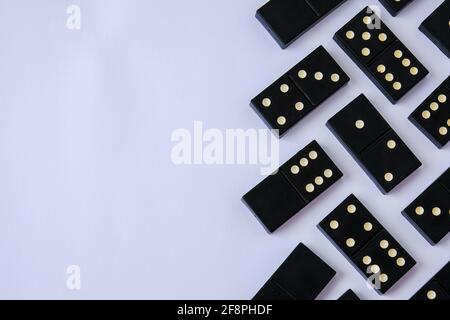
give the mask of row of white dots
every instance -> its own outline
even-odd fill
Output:
[[[441,216],[442,212],[442,209],[438,207],[433,207],[431,211],[432,215],[437,217]],[[415,208],[415,211],[416,215],[421,216],[423,216],[425,213],[425,209],[421,206],[419,206]],[[448,210],[449,215],[450,214],[450,210]]]

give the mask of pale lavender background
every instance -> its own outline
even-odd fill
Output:
[[[400,211],[449,166],[450,148],[439,151],[406,119],[408,115],[449,73],[449,61],[416,27],[441,1],[417,0],[397,18],[391,18],[383,8],[384,20],[430,70],[430,76],[396,106],[392,106],[331,39],[332,34],[365,5],[378,1],[350,0],[334,14],[285,51],[280,50],[254,17],[254,12],[265,0],[190,1],[122,0],[0,0],[0,298],[170,298],[243,299],[251,297],[301,240],[338,271],[338,276],[319,298],[334,299],[350,287],[364,298],[381,298],[366,288],[363,279],[317,230],[315,225],[351,192],[355,192],[419,262],[416,268],[384,298],[408,298],[450,258],[450,237],[432,248],[401,215]],[[268,236],[239,198],[261,180],[258,166],[205,167],[176,167],[170,162],[171,132],[177,128],[192,128],[193,120],[202,120],[208,128],[265,128],[264,124],[248,106],[250,98],[319,45],[323,44],[352,78],[351,83],[287,135],[281,142],[281,156],[283,162],[315,137],[322,144],[345,173],[344,179],[275,234]],[[383,196],[325,127],[326,120],[362,91],[370,98],[424,163],[422,168],[388,196]],[[74,32],[66,29],[66,6],[77,3],[82,8],[82,31]],[[72,263],[82,267],[82,291],[69,291],[66,287],[66,267]]]

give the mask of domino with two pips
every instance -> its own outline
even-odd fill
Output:
[[[384,194],[388,193],[396,187],[421,166],[421,162],[417,158],[371,103],[364,95],[360,95],[340,111],[327,122],[327,126],[352,156],[361,166],[367,174]]]

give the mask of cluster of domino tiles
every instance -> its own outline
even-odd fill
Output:
[[[380,285],[373,288],[381,294],[385,293],[417,263],[370,213],[355,196],[351,195],[317,226],[366,279],[376,279]],[[402,43],[370,8],[365,8],[335,34],[335,39],[341,47],[379,88],[391,102],[395,103],[427,75],[428,71]],[[346,125],[330,119],[329,126],[354,157],[384,192],[388,192],[421,165],[419,161],[364,96],[360,96],[335,116],[352,122],[357,131],[353,132]],[[285,222],[341,178],[342,174],[318,144],[314,140],[313,145],[325,159],[321,166],[332,166],[338,174],[331,182],[322,187],[325,181],[314,166],[305,176],[304,169],[309,166],[305,160],[311,145],[306,147],[284,164],[276,174],[267,178],[243,197],[244,201],[261,221],[269,232],[273,232]],[[307,114],[342,87],[348,81],[347,76],[325,49],[321,47],[327,60],[342,72],[346,80],[338,86],[316,82],[324,79],[324,64],[308,62],[313,76],[306,85],[306,91],[297,85],[292,86],[287,81],[306,80],[311,73],[295,67],[252,100],[252,106],[271,129],[281,129],[280,137]],[[314,300],[337,273],[324,261],[301,243],[253,298],[257,300]],[[281,1],[271,0],[257,12],[257,18],[284,49],[345,1],[339,0],[328,1],[292,0]],[[450,168],[404,210],[403,214],[432,245],[436,244],[450,232]],[[408,118],[440,149],[449,141],[450,122],[450,76]],[[450,58],[450,0],[446,0],[419,26],[420,30],[443,52]],[[361,151],[369,149],[364,143],[379,143],[388,145],[384,150],[379,148],[377,152],[390,152],[397,149],[397,155],[384,164],[394,164],[400,168],[405,161],[411,165],[399,178],[391,172],[384,174],[382,181],[376,175],[379,164],[364,163]],[[413,296],[411,300],[450,300],[450,262]],[[414,0],[378,0],[394,17]],[[337,300],[360,300],[352,290],[348,290]],[[350,119],[343,110],[355,107],[359,109],[349,110],[360,114],[361,120]],[[295,121],[287,126],[287,117],[278,115],[286,110],[287,105]],[[381,27],[372,32],[370,26],[378,20]],[[314,100],[314,95],[324,89],[319,100]],[[287,204],[290,198],[295,198],[296,204]],[[292,110],[305,111],[300,116]],[[395,185],[383,185],[395,180]],[[323,270],[321,275],[315,269]]]

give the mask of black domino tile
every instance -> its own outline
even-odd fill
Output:
[[[408,147],[393,130],[390,130],[381,137],[373,144],[368,148],[359,154],[360,163],[370,175],[380,190],[388,193],[408,177],[421,166],[421,163]],[[393,144],[392,148],[389,144]]]
[[[367,6],[335,34],[334,38],[339,45],[352,59],[390,101],[395,104],[423,79],[429,72],[418,60],[400,41],[375,13]]]
[[[346,200],[342,202],[339,206],[328,215],[327,218],[320,223],[320,227],[330,239],[334,243],[335,243],[343,254],[347,256],[353,256],[365,246],[382,228],[381,224],[377,221],[367,209],[354,195],[350,195]],[[350,241],[355,243],[347,244]]]
[[[289,182],[284,175],[279,172],[269,176],[260,183],[243,197],[244,202],[260,221],[269,233],[273,232],[306,206],[306,201],[302,199]]]
[[[319,17],[324,17],[334,10],[340,5],[346,1],[347,0],[305,0],[305,1],[313,10]]]
[[[418,300],[425,301],[429,300],[440,301],[450,301],[450,262],[449,262],[431,279],[415,294],[411,298],[411,300]]]
[[[361,299],[351,290],[348,290],[339,298],[337,299],[340,301],[357,301]]]
[[[380,114],[372,105],[364,95],[360,95],[330,119],[327,124],[334,134],[339,138],[352,154],[359,154],[391,129],[389,125]],[[360,120],[364,121],[364,128],[359,130],[355,129],[355,123]]]
[[[349,78],[322,45],[307,56],[302,61],[272,84],[266,89],[251,101],[251,106],[269,127],[277,132],[279,137],[282,137],[286,132],[337,91],[349,82]]]
[[[395,101],[398,101],[429,73],[426,69],[404,45],[400,41],[396,40],[384,51],[374,59],[372,61],[369,66],[369,72],[371,73],[371,77],[376,80],[375,82],[384,95],[390,97]]]
[[[440,272],[439,271],[435,277],[435,281],[437,281],[444,290],[450,294],[450,267],[448,262],[447,264]]]
[[[344,85],[348,83],[350,79],[347,75],[323,46],[320,46],[289,71],[288,75],[300,90],[304,93],[314,106],[318,106],[319,105],[334,94]]]
[[[244,202],[260,221],[269,233],[273,232],[286,222],[297,213],[329,188],[344,175],[336,166],[317,142],[313,141],[283,165],[281,167],[276,174],[269,176],[249,192],[242,197]]]
[[[360,95],[340,111],[327,122],[328,127],[354,158],[383,193],[388,193],[396,187],[421,166],[421,163],[370,102],[364,95]]]
[[[337,32],[334,37],[338,43],[356,63],[362,67],[368,66],[373,59],[387,49],[397,38],[389,28],[384,23],[381,19],[376,22],[379,23],[370,30],[363,20],[372,16],[367,14],[366,9],[360,12]],[[363,49],[365,48],[369,49],[370,54],[363,54]]]
[[[287,47],[303,34],[347,0],[285,0],[281,1],[277,0],[271,0],[257,10],[256,17],[283,49]]]
[[[284,75],[270,86],[255,98],[252,101],[251,105],[271,130],[278,130],[278,135],[281,137],[290,129],[314,109],[314,107],[301,91],[296,87],[294,83],[287,75]]]
[[[431,281],[428,283],[411,298],[411,300],[415,300],[426,301],[430,300],[437,301],[446,301],[450,300],[450,293],[446,291],[440,286],[438,282],[434,281]]]
[[[448,169],[439,179],[439,183],[445,188],[446,188],[446,190],[450,192],[450,173]]]
[[[372,286],[379,293],[384,294],[391,288],[414,266],[416,262],[408,253],[389,233],[354,195],[351,195],[317,225],[324,234],[347,259]]]
[[[253,298],[253,300],[314,300],[333,278],[336,272],[318,256],[303,244],[301,242],[297,247],[282,264]]]
[[[340,179],[343,176],[341,172],[329,157],[322,149],[318,143],[314,141],[309,146],[298,153],[283,165],[280,167],[280,171],[288,180],[302,198],[308,203],[314,200],[319,195],[324,192]]]
[[[450,180],[450,168],[449,168],[420,195],[406,208],[403,210],[403,214],[424,237],[433,245],[438,244],[450,231]]]
[[[380,2],[388,11],[392,16],[397,16],[401,10],[402,10],[414,1],[415,0],[380,0]]]
[[[441,50],[449,59],[450,57],[450,26],[449,22],[450,10],[450,0],[446,0],[420,25],[419,29]]]
[[[418,108],[411,114],[409,118],[411,122],[435,144],[439,148],[443,148],[450,140],[450,77],[448,77],[424,102],[420,104]]]
[[[270,279],[269,279],[254,297],[253,300],[265,301],[266,300],[277,301],[281,301],[296,300],[294,296],[293,296],[276,282]]]
[[[383,229],[355,255],[352,258],[354,264],[363,275],[370,275],[372,285],[378,283],[381,287],[379,291],[381,293],[385,293],[405,275],[416,263],[414,259],[409,254],[387,231]],[[367,260],[369,256],[371,260],[369,264]]]

